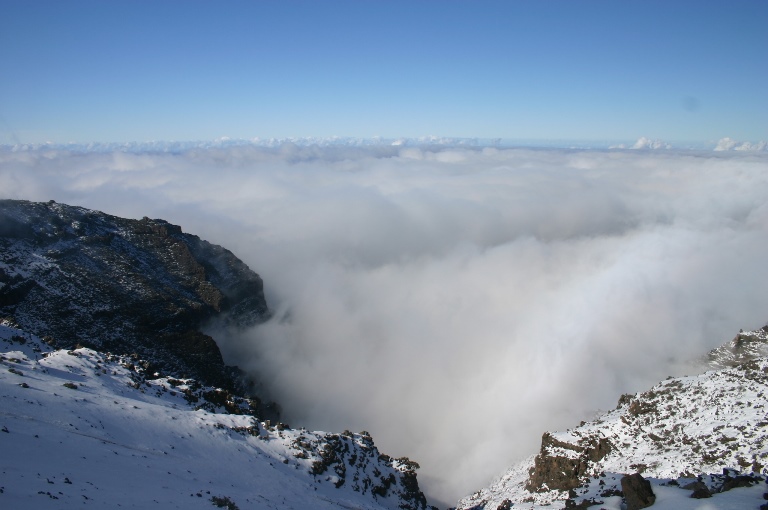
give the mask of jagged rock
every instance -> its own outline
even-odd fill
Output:
[[[634,474],[625,476],[621,480],[621,485],[628,510],[639,510],[651,506],[655,502],[656,497],[652,490],[650,482],[644,479],[638,472]]]
[[[202,332],[203,325],[215,317],[227,317],[232,324],[246,326],[265,320],[269,315],[260,277],[229,251],[200,239],[163,220],[119,218],[96,211],[49,202],[43,203],[0,199],[0,317],[9,317],[22,328],[38,335],[51,335],[61,347],[86,346],[151,360],[152,370],[179,377],[193,377],[209,385],[232,389],[238,386],[239,371],[225,365],[214,339]]]

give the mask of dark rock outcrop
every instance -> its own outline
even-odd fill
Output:
[[[180,227],[158,219],[124,219],[87,209],[59,204],[8,200],[0,200],[0,317],[10,318],[24,329],[38,335],[51,335],[61,347],[80,345],[151,360],[153,370],[178,377],[192,377],[212,386],[235,389],[239,375],[236,369],[226,366],[214,339],[202,332],[203,324],[216,317],[224,317],[235,326],[249,326],[265,320],[269,314],[260,277],[229,251],[183,232]]]
[[[723,475],[724,479],[722,484],[719,489],[719,492],[725,492],[735,488],[750,487],[759,482],[752,476],[740,475],[729,469],[724,469]]]
[[[644,479],[638,472],[634,474],[625,476],[621,480],[621,485],[627,507],[627,510],[639,510],[653,505],[656,499],[649,481]]]
[[[711,498],[712,496],[711,492],[710,491],[707,487],[702,487],[704,488],[698,488],[692,491],[690,498],[699,499]]]
[[[701,499],[713,497],[711,491],[707,485],[701,480],[697,480],[697,481],[684,485],[681,488],[685,490],[691,490],[692,492],[690,497],[696,499]]]
[[[586,476],[591,465],[603,459],[612,449],[611,443],[605,438],[590,439],[574,444],[557,440],[553,435],[547,432],[543,434],[540,452],[535,459],[533,468],[526,488],[531,492],[545,490],[559,490],[564,491],[578,487]]]

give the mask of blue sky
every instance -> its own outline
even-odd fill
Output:
[[[340,136],[365,137],[436,136],[556,140],[633,140],[643,136],[673,141],[708,141],[726,137],[754,141],[768,139],[768,2],[764,1],[362,1],[60,1],[4,0],[0,3],[0,143],[178,140],[205,140],[217,138]]]

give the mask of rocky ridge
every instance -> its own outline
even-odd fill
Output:
[[[41,203],[0,199],[0,317],[9,318],[22,329],[41,336],[46,335],[62,347],[86,346],[122,354],[133,354],[152,363],[154,371],[179,377],[191,377],[210,385],[235,390],[238,385],[238,372],[225,365],[214,339],[200,331],[204,324],[215,317],[226,317],[233,325],[246,326],[261,322],[269,316],[261,278],[228,250],[202,240],[163,220],[145,218],[138,220],[120,218],[95,211],[51,202]]]
[[[699,375],[669,378],[645,392],[621,397],[615,410],[567,431],[543,434],[540,453],[519,463],[492,485],[462,500],[458,509],[494,509],[513,504],[525,508],[536,508],[559,504],[567,506],[605,504],[607,499],[623,496],[621,480],[626,474],[637,473],[654,480],[655,486],[684,487],[690,493],[693,482],[703,482],[710,496],[730,487],[727,480],[748,477],[752,485],[764,480],[768,463],[768,358],[763,355],[768,344],[766,327],[759,330],[739,333],[735,339],[709,353],[706,359],[707,364],[718,368]]]

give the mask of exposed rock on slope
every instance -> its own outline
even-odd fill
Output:
[[[35,337],[0,321],[0,508],[28,509],[51,508],[239,508],[323,509],[352,508],[363,510],[424,510],[427,503],[416,482],[416,464],[405,458],[393,459],[380,453],[367,433],[334,434],[297,429],[250,416],[248,402],[192,380],[152,376],[133,357],[118,356],[86,349],[52,350]]]
[[[719,368],[732,367],[742,363],[756,359],[760,357],[768,357],[768,324],[762,328],[754,331],[741,331],[733,340],[709,352],[704,361],[711,367],[716,369]]]
[[[572,502],[621,494],[620,478],[627,473],[640,473],[644,476],[675,481],[680,477],[694,479],[701,474],[722,473],[724,468],[733,468],[738,472],[764,474],[768,463],[768,358],[760,356],[765,347],[767,328],[741,334],[733,342],[711,352],[709,359],[729,368],[710,371],[697,376],[670,378],[645,392],[622,396],[616,409],[569,431],[544,434],[539,454],[515,466],[495,484],[463,500],[458,508],[496,508],[506,500],[536,506],[570,498]]]
[[[232,323],[245,326],[263,321],[269,313],[262,289],[261,278],[227,250],[182,232],[181,228],[163,221],[146,218],[139,220],[125,219],[86,209],[54,203],[35,203],[0,199],[0,317],[9,317],[22,328],[39,335],[52,335],[59,346],[83,345],[122,354],[136,353],[140,358],[151,360],[154,370],[180,377],[193,377],[211,385],[233,388],[232,370],[226,367],[214,340],[200,331],[201,326],[212,317],[226,314]]]
[[[612,442],[603,437],[580,437],[577,441],[569,442],[560,440],[550,433],[545,433],[542,438],[541,453],[535,458],[534,467],[526,487],[530,491],[538,491],[544,487],[562,491],[578,487],[585,476],[589,474],[590,467],[601,460],[613,450]],[[568,453],[561,455],[550,455],[554,451]]]

